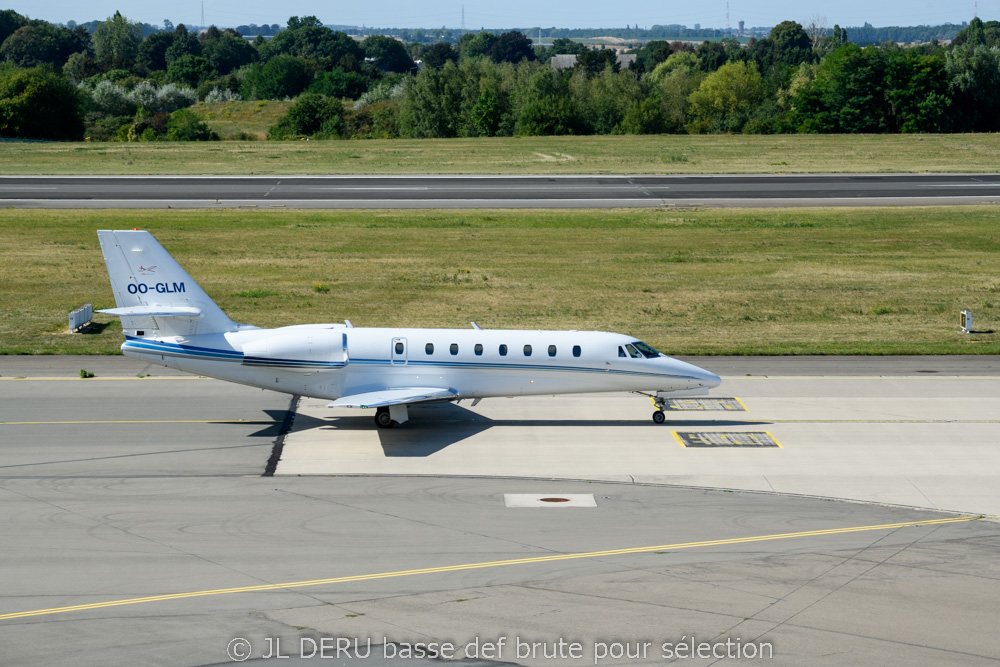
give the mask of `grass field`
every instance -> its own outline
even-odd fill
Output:
[[[138,227],[150,230],[234,320],[265,326],[351,320],[357,325],[468,327],[471,319],[488,328],[575,328],[633,333],[665,352],[677,354],[790,354],[999,353],[998,334],[964,335],[957,333],[959,309],[972,308],[978,330],[1000,329],[1000,211],[995,207],[877,209],[490,211],[62,211],[4,210],[0,219],[0,353],[114,353],[122,342],[117,318],[97,315],[107,325],[98,334],[66,335],[67,311],[85,302],[112,308],[113,299],[94,229]]]
[[[283,142],[237,141],[194,143],[0,143],[0,174],[165,174],[267,175],[272,174],[639,174],[877,172],[995,172],[1000,170],[1000,134],[971,135],[836,135],[714,136],[673,135],[577,137],[527,137],[464,139]],[[258,108],[255,103],[205,105],[199,110],[224,137],[241,131],[259,135],[281,114],[283,103],[274,102]]]
[[[292,101],[261,101],[222,102],[209,104],[200,103],[191,108],[212,130],[217,132],[223,140],[239,139],[262,140],[266,139],[267,130],[285,114],[292,105]]]

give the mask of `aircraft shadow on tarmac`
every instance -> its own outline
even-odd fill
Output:
[[[720,428],[743,426],[765,427],[770,422],[735,420],[690,419],[674,421],[669,419],[663,426],[655,424],[650,420],[512,419],[494,420],[455,404],[448,403],[409,406],[410,421],[391,429],[376,429],[370,413],[362,416],[319,418],[301,414],[296,415],[293,430],[299,432],[317,428],[331,431],[331,444],[335,443],[334,431],[377,431],[385,457],[426,457],[492,428],[516,426],[523,427],[627,427],[685,429],[701,427]]]

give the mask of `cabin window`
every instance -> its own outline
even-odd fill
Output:
[[[434,351],[434,347],[433,343],[427,343],[425,346],[425,351],[427,355],[432,355]]]
[[[631,358],[641,358],[643,355],[631,344],[627,344],[625,347],[628,353]]]
[[[532,346],[530,345],[524,345],[523,351],[525,357],[531,356],[532,352]]]
[[[475,344],[474,349],[474,351],[475,355],[480,356],[483,354],[483,348],[482,344]]]
[[[503,344],[502,343],[499,347],[499,355],[502,356],[506,356],[508,351],[508,349],[507,345]]]
[[[404,344],[401,342],[396,342],[395,345],[395,352],[398,356],[399,355],[403,354],[404,350]]]
[[[580,357],[582,352],[581,348],[582,347],[578,345],[574,345],[572,351],[573,357]]]
[[[555,345],[549,345],[547,350],[548,354],[548,356],[552,357],[556,357],[557,349]]]
[[[459,351],[459,347],[457,343],[452,343],[450,346],[450,354],[453,355],[457,355]]]

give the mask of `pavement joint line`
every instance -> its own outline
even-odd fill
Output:
[[[749,424],[899,424],[1000,424],[1000,419],[963,420],[959,419],[758,419],[754,420],[742,419],[741,422]],[[105,424],[181,424],[185,423],[224,424],[236,423],[245,424],[281,424],[282,420],[251,420],[229,419],[185,420],[77,420],[55,421],[5,421],[0,418],[0,425],[30,425]],[[669,420],[671,425],[683,427],[687,421],[682,419]],[[700,426],[704,425],[704,419],[693,420]],[[719,420],[721,426],[726,426],[725,419]],[[703,415],[704,411],[698,411],[698,416]],[[444,423],[454,423],[452,419]],[[432,420],[429,423],[440,423]]]
[[[958,375],[936,374],[904,375],[851,376],[847,375],[805,375],[795,376],[755,375],[726,375],[720,376],[723,381],[748,380],[872,380],[940,380],[944,379],[951,380],[1000,380],[1000,375]]]
[[[215,419],[210,420],[85,420],[49,421],[6,421],[0,420],[0,425],[55,425],[78,424],[181,424],[187,423],[210,424],[277,424],[282,422],[273,420]]]
[[[30,377],[24,376],[0,377],[0,381],[82,381],[89,382],[112,381],[141,381],[176,380],[209,380],[214,379],[203,376],[195,376],[163,376],[149,377],[115,376],[86,378],[76,377]]]
[[[54,608],[0,614],[0,620],[7,620],[170,600],[251,592],[259,592],[430,574],[446,573],[488,568],[645,553],[770,541],[795,538],[842,534],[977,521],[983,518],[979,515],[849,527],[693,542],[589,552],[584,552],[436,567],[292,582],[187,592],[117,600]]]
[[[939,374],[862,376],[854,375],[797,375],[785,376],[752,374],[754,375],[724,375],[720,376],[723,381],[746,380],[928,380],[1000,380],[1000,375],[943,375]],[[206,376],[180,375],[178,376],[148,376],[144,377],[122,376],[101,376],[90,378],[71,377],[21,376],[0,377],[0,382],[7,381],[81,381],[90,382],[109,381],[208,380],[215,379]]]

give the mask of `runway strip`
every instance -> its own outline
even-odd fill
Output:
[[[519,208],[730,207],[935,205],[996,204],[1000,199],[1000,174],[814,174],[764,175],[508,176],[279,176],[250,177],[178,176],[106,176],[100,177],[0,176],[0,199],[8,206],[30,208],[328,208],[351,209],[378,208]]]
[[[512,566],[663,551],[671,551],[799,538],[873,531],[893,530],[898,528],[936,525],[977,521],[981,517],[955,517],[951,518],[820,530],[705,541],[661,545],[580,553],[560,554],[526,558],[361,575],[233,588],[169,594],[29,611],[0,614],[0,621],[27,617],[40,616],[170,600],[242,593],[280,590],[430,574],[436,574],[508,566]]]

